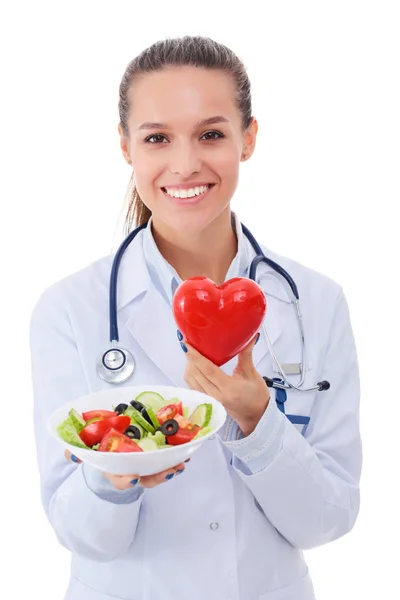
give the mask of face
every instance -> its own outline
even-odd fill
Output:
[[[243,131],[240,113],[235,102],[235,91],[233,79],[221,72],[191,67],[175,67],[148,74],[134,81],[130,96],[131,108],[128,124],[129,128],[129,139],[124,136],[120,127],[121,147],[126,160],[132,165],[135,184],[140,197],[153,214],[154,225],[160,228],[165,227],[180,232],[195,233],[204,230],[227,210],[238,183],[239,164],[250,156],[254,148],[258,122],[254,120],[247,131]]]

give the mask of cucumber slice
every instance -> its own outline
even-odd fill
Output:
[[[131,419],[131,423],[134,425],[140,425],[146,432],[153,433],[155,432],[155,428],[144,418],[140,412],[131,406],[126,409],[124,414],[128,415]]]
[[[148,439],[155,441],[159,447],[162,447],[167,446],[166,440],[166,436],[160,431],[157,431],[153,434],[148,434]]]
[[[146,410],[149,417],[155,429],[158,429],[160,426],[160,424],[154,411],[151,407],[147,407]]]
[[[68,413],[72,423],[76,430],[78,434],[80,433],[86,424],[85,420],[82,417],[76,410],[72,408]]]
[[[124,412],[123,415],[125,416],[129,416],[131,420],[130,424],[135,426],[139,429],[140,433],[140,437],[143,438],[148,432],[137,422],[135,418],[132,414],[133,407],[129,406]]]
[[[141,447],[143,451],[154,451],[159,449],[158,445],[154,440],[149,437],[139,440],[136,443]]]
[[[202,428],[206,427],[209,425],[212,415],[212,403],[206,403],[198,406],[192,413],[189,418],[189,420],[192,424],[197,425]]]
[[[215,429],[211,426],[207,426],[199,431],[197,434],[193,439],[194,440],[196,440],[206,435]]]
[[[189,419],[189,407],[185,406],[183,408],[183,416],[187,419]]]
[[[161,407],[165,405],[165,400],[160,394],[150,391],[146,391],[148,392],[143,392],[136,397],[135,400],[140,402],[147,408],[151,408],[156,413]]]

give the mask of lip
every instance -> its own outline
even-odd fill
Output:
[[[198,184],[201,185],[208,185],[210,186],[207,191],[202,194],[198,196],[195,196],[191,198],[179,198],[173,197],[168,194],[162,189],[162,192],[167,199],[172,203],[179,206],[189,206],[187,205],[193,206],[198,204],[202,202],[209,194],[215,186],[215,184]],[[187,189],[185,188],[179,188],[182,189]],[[165,187],[170,187],[169,185]]]

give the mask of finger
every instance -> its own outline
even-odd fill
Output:
[[[255,369],[253,361],[253,350],[255,345],[259,339],[260,335],[258,332],[249,343],[238,355],[238,361],[236,369],[237,373],[238,371],[245,375],[251,375]]]
[[[167,482],[171,480],[175,475],[182,474],[185,469],[185,463],[180,463],[180,464],[172,468],[159,473],[154,475],[144,476],[140,478],[139,482],[142,487],[146,489],[150,489]]]
[[[191,365],[188,365],[186,369],[184,378],[190,389],[204,393],[206,393],[202,386],[199,383],[196,379],[193,374],[194,372],[194,366],[190,364]]]
[[[70,452],[69,450],[65,450],[64,454],[67,461],[76,463],[80,463],[83,461],[77,457]]]
[[[112,485],[118,490],[122,491],[133,487],[137,485],[139,481],[139,475],[131,474],[133,475],[117,475],[106,473],[104,473],[105,478],[109,480]]]
[[[220,395],[220,389],[202,373],[200,369],[196,365],[192,365],[191,373],[190,375],[192,382],[193,380],[197,388],[191,388],[201,391],[210,396],[218,399]]]
[[[201,355],[198,351],[185,341],[185,344],[187,348],[187,357],[191,364],[196,366],[199,371],[211,382],[220,390],[229,380],[229,376],[225,374],[222,370],[211,361],[205,357]]]

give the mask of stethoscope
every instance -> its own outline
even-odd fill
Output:
[[[111,347],[100,356],[97,361],[97,371],[100,378],[111,384],[121,384],[128,380],[133,374],[135,370],[135,362],[131,353],[127,350],[118,346],[119,339],[117,319],[117,277],[122,256],[129,245],[142,229],[146,228],[147,222],[132,231],[121,244],[114,258],[110,277],[109,304],[110,335]],[[256,281],[256,274],[258,265],[263,262],[270,266],[273,270],[283,277],[292,291],[301,338],[302,346],[302,361],[300,365],[300,380],[297,385],[287,380],[285,373],[273,349],[264,322],[262,327],[268,346],[269,351],[282,379],[263,377],[268,387],[276,388],[278,390],[294,389],[298,391],[307,392],[315,390],[322,391],[330,389],[329,381],[322,381],[309,388],[303,388],[305,375],[306,348],[303,323],[297,286],[291,276],[278,264],[265,256],[259,244],[249,230],[242,224],[243,232],[251,244],[256,254],[250,265],[249,278]]]

